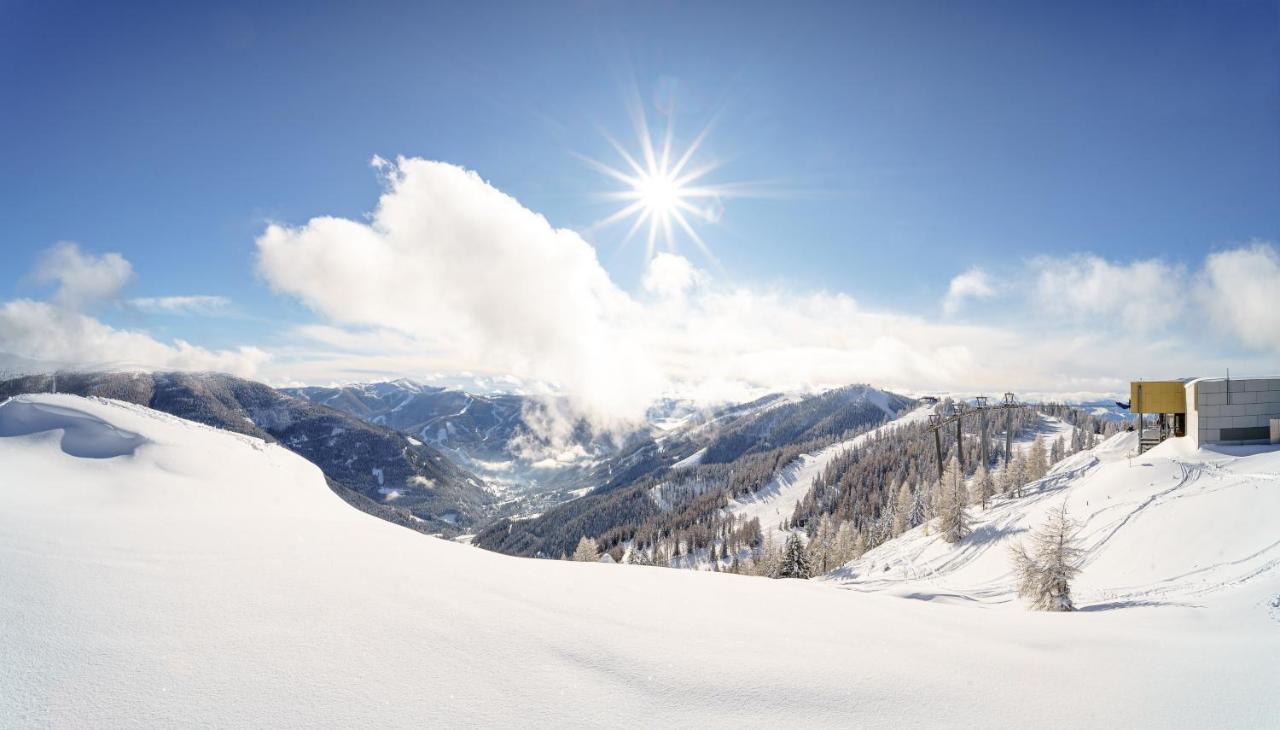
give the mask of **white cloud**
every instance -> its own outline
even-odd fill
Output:
[[[154,314],[213,316],[225,312],[230,304],[230,300],[221,296],[203,295],[185,296],[145,297],[129,299],[127,304],[131,308]]]
[[[694,286],[705,281],[705,276],[692,265],[687,259],[671,253],[661,252],[654,256],[647,267],[642,283],[645,290],[664,299],[680,299]]]
[[[258,239],[258,271],[274,289],[298,298],[328,321],[294,330],[321,352],[294,352],[271,366],[303,380],[320,381],[443,372],[517,376],[529,392],[563,392],[580,412],[609,419],[635,419],[656,396],[673,391],[706,400],[733,399],[768,389],[805,389],[862,382],[909,391],[1061,393],[1102,395],[1121,392],[1129,377],[1163,377],[1221,369],[1213,354],[1187,345],[1189,330],[1178,324],[1177,283],[1187,280],[1183,269],[1157,260],[1117,264],[1092,255],[1032,262],[1033,289],[1006,292],[1042,309],[1011,306],[1004,320],[975,327],[865,308],[848,295],[733,286],[715,279],[675,253],[656,256],[641,279],[646,297],[634,297],[617,287],[579,234],[554,227],[471,172],[444,163],[402,158],[384,171],[388,187],[367,222],[321,216],[298,227],[271,225]],[[958,276],[953,284],[956,301],[991,296],[996,288],[984,271],[974,269]],[[1239,263],[1225,258],[1209,264],[1230,282]],[[1149,330],[1143,338],[1116,337],[1122,326]],[[1255,293],[1229,311],[1250,311]],[[1244,358],[1231,363],[1245,370],[1262,361]]]
[[[93,369],[135,368],[142,369],[213,370],[251,377],[267,359],[266,353],[255,348],[244,347],[234,350],[209,350],[181,340],[168,344],[157,341],[145,332],[114,328],[90,316],[47,302],[19,299],[0,304],[0,351],[42,364],[45,368],[62,367]]]
[[[167,344],[142,331],[115,328],[81,310],[95,304],[118,299],[123,288],[133,277],[132,265],[119,254],[111,253],[100,256],[83,252],[75,244],[60,243],[50,248],[41,258],[33,274],[36,280],[58,284],[51,302],[20,299],[0,303],[0,359],[6,366],[35,371],[54,368],[215,370],[253,377],[269,356],[259,348],[243,347],[231,350],[210,350],[179,339]],[[171,301],[206,297],[151,299],[159,307],[176,305]]]
[[[1256,242],[1248,246],[1214,253],[1208,256],[1197,286],[1197,297],[1217,325],[1225,329],[1249,347],[1262,350],[1280,350],[1280,254],[1271,244]]]
[[[475,369],[553,382],[577,399],[578,405],[601,414],[639,414],[662,383],[626,322],[635,320],[637,303],[615,286],[597,260],[593,248],[573,231],[555,229],[543,218],[460,167],[425,160],[401,159],[387,177],[389,186],[369,224],[335,218],[318,218],[297,229],[272,224],[258,240],[259,270],[273,288],[296,296],[316,311],[341,325],[392,330],[415,338],[424,349],[452,353],[457,369]]]
[[[109,253],[99,256],[82,252],[77,244],[72,242],[61,242],[48,249],[40,259],[33,274],[36,280],[42,283],[57,283],[57,289],[54,294],[54,300],[63,306],[77,309],[118,298],[120,292],[133,277],[132,266],[119,253]]]
[[[987,273],[979,267],[972,267],[952,279],[943,302],[943,312],[949,315],[956,314],[967,299],[988,299],[995,296],[996,290]]]
[[[1165,328],[1179,319],[1183,313],[1186,276],[1182,269],[1156,259],[1117,264],[1091,254],[1065,258],[1042,257],[1033,260],[1031,266],[1036,275],[1036,294],[1039,303],[1046,311],[1083,321],[1093,318],[1109,322],[1119,318],[1126,327],[1143,332]]]

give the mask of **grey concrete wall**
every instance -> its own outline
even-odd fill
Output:
[[[1256,428],[1269,429],[1271,418],[1280,418],[1280,378],[1261,379],[1232,379],[1229,384],[1225,379],[1200,381],[1193,384],[1188,390],[1194,390],[1194,401],[1188,392],[1188,400],[1194,403],[1194,415],[1188,413],[1188,428],[1190,433],[1195,433],[1200,444],[1221,443],[1244,443],[1224,439],[1223,429]],[[1256,440],[1266,442],[1265,435]]]

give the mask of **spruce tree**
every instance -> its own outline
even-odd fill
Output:
[[[811,565],[804,545],[798,533],[792,532],[786,542],[775,574],[776,578],[795,578],[808,579],[811,575]]]
[[[654,565],[653,560],[649,557],[647,549],[640,547],[633,547],[630,553],[627,557],[627,563],[634,565]]]

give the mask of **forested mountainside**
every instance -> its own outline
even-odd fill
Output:
[[[494,497],[481,480],[451,462],[435,448],[389,428],[371,424],[342,411],[295,398],[263,384],[223,374],[109,372],[65,373],[25,376],[0,382],[0,398],[19,394],[54,392],[110,398],[142,405],[192,421],[277,442],[319,466],[337,492],[354,505],[380,517],[421,531],[454,535],[487,519]]]
[[[595,467],[593,492],[527,520],[502,520],[476,536],[476,545],[509,554],[555,557],[570,553],[583,536],[601,540],[606,548],[615,547],[638,533],[702,535],[720,527],[711,517],[732,497],[753,493],[770,480],[777,471],[799,455],[881,423],[915,404],[911,399],[859,384],[804,397],[775,395],[722,410],[655,437]]]
[[[804,529],[811,538],[816,535],[824,517],[837,527],[847,522],[868,549],[933,517],[937,512],[936,483],[939,478],[935,440],[926,422],[898,425],[833,459],[817,477],[803,499],[795,507],[785,526]],[[980,438],[973,418],[964,423],[962,451],[957,449],[954,425],[947,427],[942,441],[944,465],[954,461],[961,480],[988,480],[988,488],[997,492],[1011,492],[1044,475],[1048,467],[1068,454],[1094,447],[1097,440],[1116,432],[1118,424],[1067,405],[1043,404],[1011,412],[1014,438],[1013,459],[1005,461],[1002,418],[995,418],[989,427],[988,463],[982,463]]]
[[[414,436],[423,441],[472,459],[493,462],[554,460],[558,453],[570,449],[583,458],[617,450],[609,434],[597,432],[585,418],[569,417],[553,439],[544,426],[552,417],[568,411],[567,404],[515,394],[476,394],[452,388],[435,387],[403,379],[393,381],[326,387],[287,388],[283,392],[350,413],[372,423],[387,426]]]
[[[597,429],[587,419],[574,415],[566,400],[510,394],[475,394],[456,389],[436,387],[402,379],[393,381],[326,387],[284,388],[286,393],[349,413],[371,423],[393,428],[437,448],[463,469],[481,476],[501,497],[502,509],[528,513],[540,511],[573,498],[596,465],[626,449],[648,441],[645,428],[626,433]]]
[[[934,440],[923,417],[900,421],[844,433],[840,442],[819,438],[741,457],[728,464],[707,464],[659,471],[624,489],[591,495],[566,505],[541,520],[498,524],[482,533],[477,541],[504,551],[555,556],[547,547],[569,554],[584,536],[616,560],[776,575],[782,558],[778,537],[794,531],[804,535],[812,570],[825,570],[935,516],[938,475]],[[1117,425],[1068,406],[1047,404],[1013,412],[1014,454],[1009,467],[1004,469],[1003,419],[991,424],[986,481],[993,491],[1008,493],[1041,476],[1049,465],[1066,454],[1091,447],[1097,439],[1116,430]],[[802,457],[844,448],[831,456],[791,504],[778,503],[780,511],[773,523],[742,508],[756,492],[782,478]],[[982,456],[979,441],[967,426],[963,438],[965,477],[977,475]],[[953,430],[943,442],[943,463],[951,462],[957,454]],[[937,407],[950,408],[949,400]]]

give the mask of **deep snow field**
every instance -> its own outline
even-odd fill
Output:
[[[1280,724],[1280,546],[1280,453],[1193,452],[1171,442],[1129,462],[1125,435],[1067,461],[1042,485],[982,512],[978,535],[955,548],[914,530],[822,581],[779,581],[717,573],[512,558],[413,533],[350,508],[328,489],[318,469],[285,449],[129,405],[66,395],[23,396],[0,405],[0,726],[336,727],[478,725],[901,726],[926,722],[954,726],[1258,727]],[[1011,598],[1003,545],[1062,499],[1082,521],[1089,551],[1076,595],[1081,612],[1054,615],[1026,611]]]

